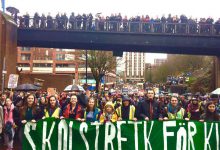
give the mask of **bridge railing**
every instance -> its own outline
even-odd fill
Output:
[[[147,22],[137,21],[139,22],[131,21],[117,21],[101,20],[95,19],[97,20],[86,20],[88,21],[80,20],[75,20],[69,21],[53,19],[43,19],[37,20],[33,18],[29,18],[31,19],[22,19],[24,20],[19,19],[17,22],[19,28],[28,29],[32,29],[53,30],[70,30],[91,31],[95,31],[116,32],[124,32],[145,33],[154,33],[175,34],[187,34],[208,35],[220,35],[220,25],[211,24],[205,23],[198,23],[194,22],[190,23],[173,23],[151,22]]]

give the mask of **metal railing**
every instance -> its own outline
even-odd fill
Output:
[[[18,19],[17,22],[19,28],[26,29],[31,29],[54,30],[65,30],[94,31],[117,32],[122,32],[145,33],[153,33],[176,34],[184,34],[213,35],[220,35],[220,25],[203,23],[174,23],[150,22],[146,22],[138,21],[140,22],[128,21],[117,21],[101,20],[95,19],[97,20],[89,20],[85,21],[81,20],[69,20],[63,21],[65,20],[49,19],[43,19],[37,20],[33,18],[27,19],[22,18],[24,19]]]

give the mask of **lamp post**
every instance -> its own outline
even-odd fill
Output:
[[[4,56],[3,60],[3,64],[2,73],[2,85],[1,89],[2,93],[4,92],[5,78],[5,74],[7,73],[6,69],[5,65],[6,66],[5,62],[6,64],[6,59]]]
[[[151,71],[152,67],[150,63],[149,67],[150,73],[149,78],[150,84],[152,80],[151,74]]]
[[[88,53],[86,49],[86,84],[87,84],[88,72],[87,73],[88,60],[88,54],[87,53]]]
[[[3,12],[5,12],[5,0],[1,0]]]

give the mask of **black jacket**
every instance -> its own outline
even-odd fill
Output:
[[[158,102],[155,100],[154,100],[151,102],[153,107],[153,115],[152,119],[150,119],[150,100],[146,99],[143,101],[139,102],[136,113],[136,117],[141,120],[143,120],[147,117],[151,120],[157,120],[158,118],[162,117],[162,114],[160,112],[160,108]]]

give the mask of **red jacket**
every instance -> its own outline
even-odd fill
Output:
[[[64,110],[63,113],[63,117],[67,118],[71,118],[70,115],[75,115],[75,117],[73,119],[83,118],[83,108],[78,104],[76,104],[76,106],[74,110],[72,112],[71,107],[71,106],[69,103]]]

